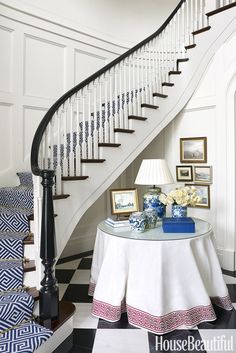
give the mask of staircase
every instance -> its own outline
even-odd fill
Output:
[[[74,228],[84,213],[138,155],[181,110],[190,98],[215,52],[236,29],[236,1],[182,0],[158,31],[66,93],[51,107],[39,125],[33,141],[31,155],[31,164],[33,175],[33,188],[30,174],[19,174],[21,182],[19,187],[0,189],[0,241],[1,245],[0,278],[7,278],[0,290],[0,329],[1,333],[0,351],[7,352],[33,352],[45,341],[51,337],[53,332],[37,324],[32,316],[34,301],[39,296],[39,311],[41,322],[50,321],[50,328],[60,313],[58,302],[58,290],[54,273],[54,264],[64,248]],[[28,265],[31,270],[37,269],[35,277],[30,279],[27,285],[39,287],[42,278],[40,292],[23,287],[23,277]],[[34,263],[24,259],[23,248],[34,242],[35,247]],[[32,343],[23,351],[16,347],[21,340],[25,340],[22,330],[27,334],[32,333]],[[34,219],[34,239],[30,234],[30,223]],[[17,315],[8,314],[16,308]],[[45,349],[41,352],[51,352]]]

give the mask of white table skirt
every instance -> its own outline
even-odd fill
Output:
[[[89,294],[93,296],[92,314],[96,316],[112,322],[119,320],[122,312],[127,311],[129,324],[146,329],[157,334],[164,334],[182,326],[193,327],[201,322],[216,320],[216,315],[212,303],[222,307],[227,310],[231,310],[232,306],[228,291],[223,279],[220,266],[212,240],[212,232],[193,238],[180,240],[158,241],[136,240],[113,236],[103,232],[98,227],[93,258]]]

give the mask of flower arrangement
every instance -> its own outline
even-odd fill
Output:
[[[173,190],[167,194],[162,193],[159,198],[160,202],[161,202],[165,205],[180,205],[184,207],[189,206],[196,206],[196,204],[200,202],[201,198],[197,195],[197,191],[195,187],[193,186],[187,186]]]

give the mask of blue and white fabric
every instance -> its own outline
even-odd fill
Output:
[[[18,292],[12,293],[8,293],[0,296],[0,332],[1,332],[14,326],[18,325],[24,321],[28,320],[32,318],[32,313],[34,305],[34,301],[33,297],[26,292],[22,292],[16,293]]]
[[[22,261],[17,260],[13,261],[0,261],[0,293],[1,291],[5,291],[15,288],[13,289],[18,288],[23,286],[23,270]]]
[[[32,177],[32,173],[30,172],[18,172],[17,175],[19,178],[21,186],[22,185],[32,185],[33,183]]]
[[[22,259],[24,255],[24,249],[23,245],[22,238],[20,239],[16,237],[12,237],[9,235],[1,235],[1,232],[0,235],[0,245],[1,243],[0,250],[0,258],[3,259]]]
[[[23,324],[20,326],[4,333],[0,335],[0,353],[32,353],[40,346],[52,336],[53,332],[39,325],[32,321],[31,322]]]
[[[6,207],[0,206],[0,231],[7,231],[24,232],[28,232],[30,231],[28,217],[34,212],[30,209],[23,209],[11,207]]]
[[[0,205],[7,207],[10,207],[33,209],[33,189],[32,185],[19,185],[21,186],[11,187],[6,187],[0,188]]]

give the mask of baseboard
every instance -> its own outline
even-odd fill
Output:
[[[94,233],[92,234],[86,234],[82,236],[79,236],[71,238],[68,242],[60,257],[63,258],[71,257],[71,256],[79,254],[90,251],[94,248],[94,244],[96,235]]]
[[[222,269],[229,271],[235,271],[235,251],[230,249],[224,249],[219,247],[217,250],[217,252]]]
[[[84,252],[79,254],[77,254],[70,256],[61,258],[57,261],[57,265],[67,262],[71,261],[85,257],[90,256],[93,254],[93,250],[89,250],[91,251]]]

